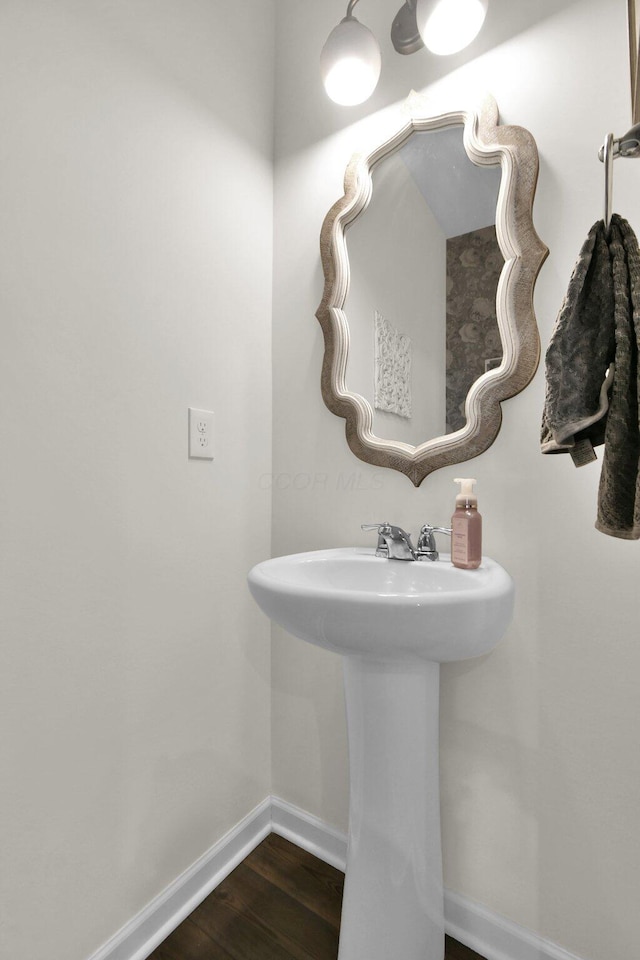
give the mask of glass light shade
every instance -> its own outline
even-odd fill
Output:
[[[471,43],[481,29],[486,14],[487,0],[417,0],[417,22],[419,31],[426,47],[432,52],[438,55],[448,55],[459,51]]]
[[[379,78],[381,67],[381,56],[379,44],[370,30],[353,17],[349,17],[340,22],[331,32],[322,50],[320,60],[321,73],[326,92],[333,101],[342,105],[355,105],[363,102],[373,93]]]

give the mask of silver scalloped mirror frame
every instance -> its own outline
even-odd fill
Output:
[[[532,222],[532,208],[538,172],[538,156],[535,141],[528,131],[516,125],[499,126],[497,103],[488,96],[477,111],[459,111],[428,117],[419,115],[414,104],[420,102],[418,97],[408,102],[413,116],[398,132],[366,156],[356,153],[345,170],[344,196],[333,205],[325,219],[319,240],[325,281],[323,297],[316,314],[324,334],[325,348],[321,379],[322,395],[329,410],[346,421],[346,438],[353,453],[367,463],[404,472],[417,487],[432,471],[477,457],[493,443],[501,426],[501,402],[521,392],[532,380],[540,359],[540,343],[533,305],[534,282],[549,251],[537,235]],[[381,439],[373,434],[373,410],[368,400],[347,390],[345,380],[349,348],[349,324],[344,308],[349,286],[349,264],[345,231],[367,206],[372,194],[372,172],[375,166],[401,146],[416,131],[435,130],[455,124],[464,124],[463,139],[468,156],[479,165],[501,163],[502,173],[496,212],[496,234],[505,261],[498,284],[496,309],[503,350],[502,363],[476,380],[465,399],[466,424],[461,430],[426,441],[415,447],[403,442]]]

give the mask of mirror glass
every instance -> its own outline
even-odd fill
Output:
[[[530,383],[539,362],[540,343],[533,307],[534,282],[548,251],[535,232],[531,216],[538,166],[537,148],[531,134],[522,127],[500,124],[496,101],[487,95],[478,108],[433,115],[425,112],[419,95],[411,95],[402,111],[404,123],[368,154],[354,154],[346,170],[344,194],[326,214],[320,239],[325,291],[316,314],[325,335],[321,385],[327,408],[345,420],[346,439],[353,453],[367,463],[404,472],[417,487],[432,470],[466,461],[486,451],[500,431],[503,403]]]
[[[372,171],[372,193],[368,206],[346,231],[350,282],[344,308],[349,322],[350,341],[346,372],[346,389],[367,399],[374,411],[372,432],[377,438],[402,441],[415,446],[465,427],[465,400],[472,383],[488,370],[500,366],[503,351],[496,313],[496,293],[504,261],[496,235],[496,211],[502,170],[498,157],[493,165],[477,165],[470,160],[463,144],[463,123],[443,128],[413,132],[405,142],[379,162]]]

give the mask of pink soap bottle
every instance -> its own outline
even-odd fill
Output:
[[[480,566],[482,557],[482,519],[477,509],[477,498],[474,492],[475,479],[467,478],[458,478],[453,482],[460,484],[460,491],[456,497],[455,510],[452,517],[451,554],[451,559],[454,566],[464,569],[474,569]]]

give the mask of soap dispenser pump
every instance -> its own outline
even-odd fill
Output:
[[[473,488],[476,483],[476,479],[468,478],[457,478],[453,482],[460,484],[460,492],[456,495],[455,510],[452,517],[451,558],[454,566],[464,569],[475,569],[480,566],[482,555],[482,519],[477,509],[477,498]]]

